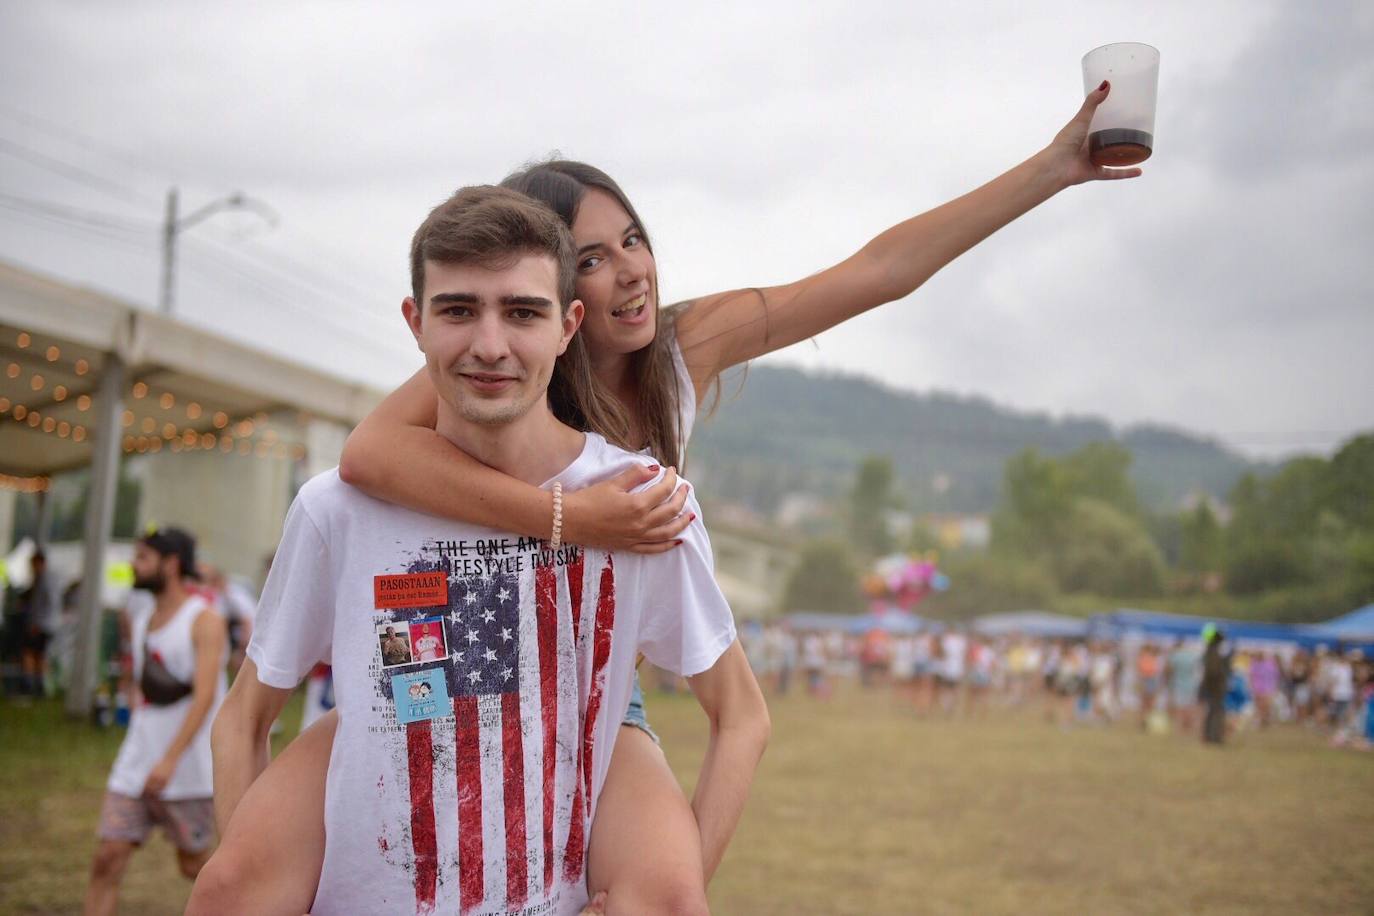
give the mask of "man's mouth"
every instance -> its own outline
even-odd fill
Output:
[[[499,391],[516,381],[515,377],[500,374],[484,373],[459,373],[463,378],[476,389],[490,392]]]

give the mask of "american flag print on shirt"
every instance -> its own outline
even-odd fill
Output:
[[[593,793],[592,767],[615,618],[615,572],[611,556],[570,549],[563,564],[525,562],[519,571],[449,579],[447,607],[442,609],[449,656],[440,662],[418,663],[404,670],[444,669],[453,709],[452,727],[435,719],[403,725],[409,810],[409,872],[413,876],[417,914],[455,910],[464,914],[538,914],[554,912],[563,891],[583,884]],[[396,619],[436,615],[435,608],[383,612]],[[445,569],[442,559],[410,572]],[[456,832],[442,822],[456,818]]]

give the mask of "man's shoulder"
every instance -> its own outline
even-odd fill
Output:
[[[565,488],[579,489],[599,484],[635,467],[644,467],[662,464],[646,451],[635,452],[616,446],[597,433],[587,433],[586,455],[575,470],[575,478],[564,482]],[[658,473],[651,479],[635,488],[635,492],[651,487],[665,477],[666,469],[660,466]],[[679,477],[680,483],[687,483],[686,478]]]
[[[356,516],[360,511],[371,512],[407,512],[403,508],[374,498],[341,479],[337,466],[311,477],[299,490],[294,501],[294,507],[303,511],[318,527],[326,524],[330,519],[341,515]]]
[[[207,599],[203,594],[193,593],[187,599],[186,606],[191,616],[197,623],[208,614],[210,621],[222,620],[223,615],[217,603]]]
[[[296,502],[309,509],[323,508],[329,505],[332,501],[349,499],[351,494],[359,492],[341,480],[337,466],[318,474],[307,480],[297,493]]]

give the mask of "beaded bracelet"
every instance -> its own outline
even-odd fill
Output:
[[[557,551],[561,545],[563,516],[562,489],[562,482],[554,482],[553,487],[553,512],[552,535],[550,541],[550,550]]]

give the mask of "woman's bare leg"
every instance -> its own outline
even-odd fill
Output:
[[[620,726],[606,782],[599,799],[591,833],[588,858],[588,884],[591,894],[606,891],[605,911],[607,915],[708,913],[699,833],[693,812],[658,746],[640,728]]]
[[[186,913],[190,916],[238,913],[297,916],[310,910],[317,890],[325,849],[324,804],[326,777],[338,719],[337,711],[330,711],[292,741],[249,788],[232,817],[217,850],[200,871]]]

